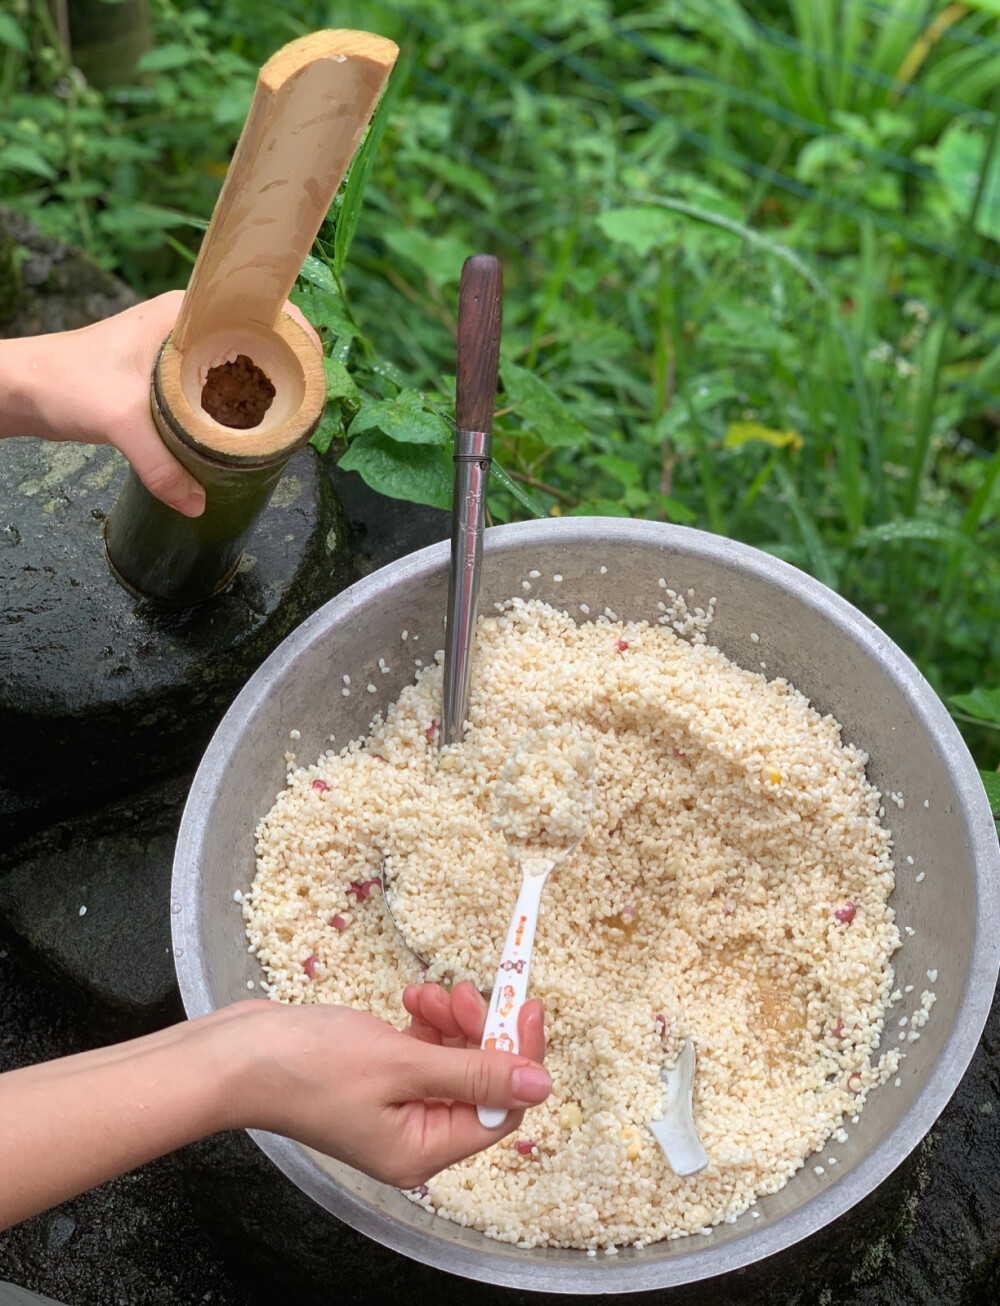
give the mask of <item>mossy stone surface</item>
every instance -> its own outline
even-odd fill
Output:
[[[111,448],[14,439],[4,442],[4,493],[0,506],[0,720],[0,846],[70,812],[84,810],[193,766],[233,697],[268,653],[301,621],[354,577],[346,524],[325,470],[310,447],[293,455],[248,545],[239,573],[223,595],[197,607],[172,611],[132,597],[112,576],[105,558],[102,528],[124,475],[124,460]]]

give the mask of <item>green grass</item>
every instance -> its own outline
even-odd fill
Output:
[[[397,39],[404,51],[370,148],[331,212],[297,295],[327,343],[331,404],[320,435],[376,486],[399,496],[446,504],[458,277],[465,255],[487,249],[504,261],[506,298],[492,514],[495,521],[538,513],[622,514],[687,523],[744,540],[807,569],[864,609],[916,660],[943,696],[997,686],[1000,660],[1000,168],[995,149],[1000,43],[996,18],[974,6],[928,23],[924,0],[845,0],[841,3],[664,0],[637,6],[611,0],[397,0],[372,4],[153,3],[158,39],[143,83],[100,95],[70,78],[33,6],[17,0],[17,31],[0,24],[0,195],[149,292],[184,282],[251,93],[254,68],[286,39],[320,25],[366,26]],[[984,767],[1000,762],[1000,735],[980,718],[961,721]]]

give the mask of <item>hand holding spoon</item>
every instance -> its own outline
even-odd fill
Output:
[[[499,964],[483,1034],[482,1048],[518,1052],[518,1014],[527,997],[529,970],[542,892],[549,873],[572,853],[586,833],[592,801],[591,789],[594,761],[593,749],[573,726],[551,726],[524,736],[506,764],[495,788],[493,826],[504,833],[509,856],[522,868],[522,882]],[[478,1107],[479,1122],[489,1129],[502,1125],[508,1113],[503,1109]]]

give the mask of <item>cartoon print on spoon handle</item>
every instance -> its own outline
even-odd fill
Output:
[[[525,859],[521,862],[522,883],[498,967],[481,1045],[484,1050],[519,1051],[518,1021],[521,1008],[526,1000],[531,958],[542,892],[549,872],[555,864],[551,859]],[[479,1106],[478,1119],[485,1128],[496,1128],[503,1124],[507,1115],[506,1109]]]

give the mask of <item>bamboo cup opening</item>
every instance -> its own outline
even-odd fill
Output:
[[[263,434],[279,426],[292,417],[301,405],[306,390],[302,365],[296,353],[278,336],[253,327],[242,327],[213,333],[198,340],[185,351],[180,373],[181,384],[189,405],[205,419],[225,430],[234,431],[235,423],[218,421],[203,405],[203,395],[210,372],[225,364],[226,360],[242,356],[267,379],[275,392],[258,422],[253,423],[254,432]]]
[[[326,385],[322,360],[313,342],[298,323],[282,313],[273,329],[251,322],[212,332],[196,339],[181,354],[168,338],[157,366],[158,386],[177,435],[192,447],[237,463],[267,459],[296,446],[315,427],[324,406]],[[210,374],[221,372],[227,376],[229,403],[218,404],[220,386],[208,387],[208,407],[203,403]],[[245,421],[229,420],[242,410]]]

